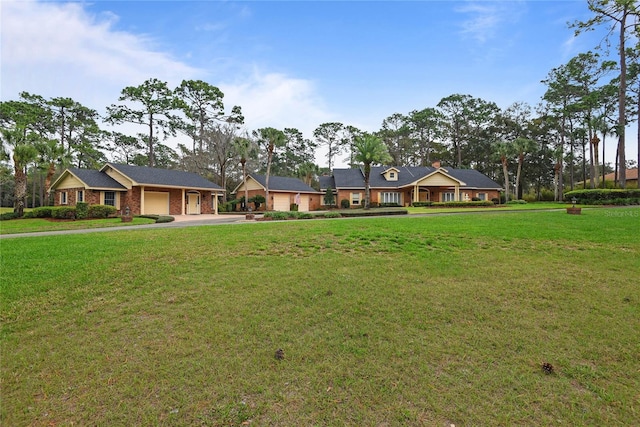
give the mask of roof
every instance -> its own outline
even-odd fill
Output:
[[[274,176],[269,176],[269,190],[272,191],[298,192],[303,193],[317,193],[317,191],[299,179],[295,178]],[[266,175],[250,174],[249,176],[256,180],[260,185],[266,188]]]
[[[108,175],[100,171],[96,170],[74,168],[70,168],[67,170],[90,188],[105,188],[117,190],[126,190],[126,188]]]
[[[319,177],[319,180],[320,188],[325,190],[329,188],[335,189],[336,186],[335,181],[333,176],[324,176],[324,175]]]
[[[404,167],[396,166],[392,168],[398,170],[397,181],[387,181],[383,174],[387,171],[393,167],[387,166],[377,166],[371,167],[370,180],[370,188],[391,188],[396,189],[408,186],[438,170],[437,168],[429,167]],[[472,169],[464,169],[442,168],[442,172],[464,183],[463,188],[502,189],[501,185],[492,180],[480,172]],[[333,169],[334,188],[364,188],[364,175],[361,169]],[[320,179],[321,189],[327,189],[326,184],[331,181]]]
[[[638,168],[635,168],[631,169],[626,169],[625,176],[627,181],[628,180],[637,180],[638,178]],[[611,172],[613,173],[606,174],[605,177],[606,180],[613,181],[615,176],[615,172]],[[618,177],[619,179],[619,175],[618,173]]]
[[[171,187],[194,188],[214,190],[224,190],[219,186],[197,174],[190,172],[129,165],[121,164],[108,163],[99,171],[102,172],[108,167],[112,168],[133,181],[134,185],[166,186]]]

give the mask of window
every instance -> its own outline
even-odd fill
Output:
[[[84,191],[82,190],[78,190],[77,193],[77,197],[76,201],[77,203],[82,202],[84,202]]]
[[[455,193],[453,192],[444,192],[446,193],[442,193],[442,201],[445,202],[455,201]]]
[[[360,193],[351,193],[351,204],[354,205],[359,205],[360,203]]]
[[[115,198],[115,192],[113,191],[105,191],[104,194],[104,205],[112,206],[116,207]]]
[[[400,193],[396,192],[384,192],[382,193],[381,194],[381,203],[389,203],[400,204]]]
[[[64,191],[60,193],[60,204],[62,205],[66,205],[68,202],[67,197],[67,193],[68,192]]]
[[[478,198],[482,201],[488,200],[487,199],[487,193],[478,193],[477,195],[477,199]]]
[[[390,172],[389,175],[390,179],[395,179],[395,172]]]

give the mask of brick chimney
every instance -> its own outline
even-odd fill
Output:
[[[436,160],[432,162],[432,167],[436,168],[437,169],[441,167],[441,162],[438,160]]]

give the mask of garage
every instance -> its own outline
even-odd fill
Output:
[[[290,198],[289,194],[274,194],[273,197],[273,210],[276,211],[289,211],[290,209]]]
[[[169,215],[169,192],[156,192],[144,191],[144,206],[143,213],[148,214]]]
[[[299,205],[298,210],[301,212],[309,212],[309,196],[307,195],[301,195],[299,198]]]

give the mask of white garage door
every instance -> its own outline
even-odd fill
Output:
[[[309,210],[309,200],[310,196],[306,195],[301,195],[300,198],[299,211],[302,212],[308,212]]]
[[[289,201],[290,199],[288,194],[274,194],[273,204],[274,203],[273,209],[276,211],[289,211],[290,209],[290,203]]]
[[[146,191],[144,194],[144,214],[148,214],[169,215],[169,192],[150,192]]]

